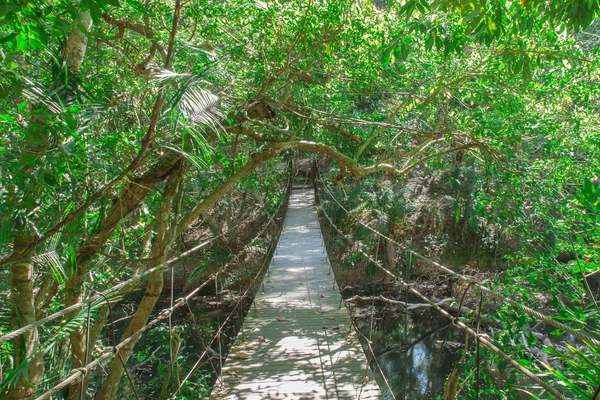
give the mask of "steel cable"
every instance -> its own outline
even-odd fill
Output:
[[[577,330],[566,325],[548,316],[521,304],[477,282],[438,263],[400,243],[392,239],[359,220],[355,217],[334,197],[325,184],[323,185],[330,197],[343,209],[346,214],[350,216],[360,224],[374,233],[382,237],[403,250],[449,274],[459,279],[468,284],[472,284],[489,295],[505,302],[514,307],[519,309],[528,315],[542,321],[574,336],[584,342],[588,342],[600,348],[600,340],[593,334],[584,328]]]
[[[169,260],[130,278],[102,292],[91,296],[87,299],[74,304],[34,322],[6,334],[0,336],[0,343],[13,339],[35,328],[65,315],[70,312],[75,311],[100,299],[103,295],[108,296],[114,293],[118,290],[149,275],[154,272],[164,269],[172,264],[197,251],[218,239],[245,222],[244,220],[226,232],[213,237],[185,252]],[[266,203],[259,208],[260,211],[268,204]]]
[[[93,361],[80,368],[72,370],[65,379],[35,399],[40,400],[49,399],[52,395],[58,392],[67,386],[79,380],[88,375],[91,370],[105,360],[119,355],[119,350],[125,346],[138,338],[146,331],[171,315],[177,309],[185,304],[203,288],[221,273],[222,273],[237,260],[241,254],[248,250],[248,246],[234,256],[232,260],[223,267],[217,273],[213,274],[204,282],[186,296],[177,300],[177,302],[171,307],[161,310],[156,318],[148,323],[115,346],[110,350],[104,352]],[[269,227],[284,202],[283,200],[260,232],[248,243],[250,244],[260,237]],[[184,254],[189,253],[193,249],[165,263],[167,265],[177,259],[181,258]],[[91,297],[106,297],[104,292]],[[217,238],[215,236],[211,241]]]
[[[180,384],[175,392],[171,395],[171,399],[180,391],[183,386],[191,377],[197,368],[202,365],[201,361],[208,353],[209,349],[220,334],[225,326],[246,296],[258,278],[262,273],[268,262],[263,262],[261,268],[255,276],[252,282],[239,299],[232,310],[222,324],[219,323],[219,327],[209,344],[200,355],[195,363]],[[280,236],[283,225],[279,228],[276,224],[278,232],[274,240],[269,247],[269,249],[265,255],[265,260],[268,261],[270,255],[274,252]],[[280,210],[283,204],[287,202],[282,200],[271,218],[267,223],[262,232],[273,222]],[[292,181],[290,176],[286,185],[287,187],[287,193],[289,196]],[[248,243],[254,242],[259,237],[263,234],[261,233]],[[222,368],[221,359],[219,363],[221,370]],[[219,346],[221,341],[219,339]]]
[[[509,355],[505,353],[483,335],[478,333],[474,330],[462,322],[458,317],[454,317],[430,299],[415,289],[401,278],[397,276],[385,268],[380,265],[367,254],[361,250],[359,250],[360,253],[393,278],[406,289],[424,301],[437,311],[442,315],[452,321],[454,325],[461,328],[476,338],[480,343],[499,356],[530,379],[545,389],[559,400],[569,400],[564,395],[548,384],[532,372],[520,364]],[[349,240],[345,234],[335,225],[328,214],[321,209],[328,221],[340,234],[344,239]]]

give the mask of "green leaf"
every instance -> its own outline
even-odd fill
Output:
[[[17,36],[17,45],[18,49],[22,51],[26,51],[28,47],[28,38],[25,34],[21,34]]]
[[[13,31],[13,32],[8,33],[3,35],[0,35],[0,44],[3,44],[13,40],[16,36],[17,38],[17,33]]]

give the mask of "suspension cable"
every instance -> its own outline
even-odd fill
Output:
[[[440,307],[440,306],[407,283],[401,278],[397,276],[381,265],[366,253],[359,249],[359,252],[387,274],[396,279],[396,281],[406,289],[427,303],[439,313],[450,320],[456,326],[461,328],[474,337],[483,345],[506,361],[530,379],[545,389],[559,400],[568,400],[568,398],[551,386],[531,371],[520,364],[509,355],[505,353],[491,342],[487,337],[477,332],[464,323],[457,317],[455,317]],[[322,213],[335,230],[346,240],[350,241],[346,235],[335,225],[329,215],[321,208]]]
[[[108,351],[104,352],[93,361],[80,368],[72,370],[65,379],[35,399],[40,400],[48,399],[54,394],[61,390],[65,387],[85,377],[90,371],[104,360],[112,358],[119,354],[119,350],[125,346],[138,338],[146,331],[171,315],[175,310],[184,305],[219,274],[225,272],[226,269],[234,263],[233,259],[216,273],[211,275],[208,279],[187,295],[177,300],[173,306],[161,310],[156,318],[142,327]],[[233,258],[238,261],[240,255],[246,251],[250,245],[266,231],[279,210],[283,202],[281,202],[276,211],[271,217],[262,230],[249,243],[243,250],[236,254]]]
[[[323,186],[328,194],[341,208],[345,213],[353,218],[359,224],[407,252],[424,261],[457,278],[468,284],[472,284],[489,295],[503,301],[520,310],[531,317],[536,318],[576,337],[584,342],[588,342],[600,348],[600,340],[585,328],[581,328],[577,330],[562,323],[540,312],[523,305],[469,278],[442,265],[396,241],[364,223],[350,213],[333,195],[329,189],[323,182]]]
[[[229,230],[211,238],[187,251],[167,261],[117,284],[102,292],[92,295],[88,299],[81,301],[36,321],[4,335],[0,336],[0,343],[8,341],[60,317],[65,315],[70,312],[75,311],[98,300],[103,296],[109,296],[127,285],[137,281],[157,271],[163,269],[189,255],[197,251],[227,234],[234,229],[246,221],[242,221]],[[258,210],[264,209],[268,203],[264,203]]]
[[[186,296],[177,300],[173,307],[166,308],[160,311],[158,317],[151,321],[109,350],[104,352],[93,361],[80,368],[71,371],[67,377],[63,381],[41,395],[35,400],[43,400],[48,398],[65,387],[77,381],[88,374],[90,370],[97,366],[102,361],[114,357],[118,354],[119,350],[128,344],[140,337],[144,332],[168,317],[174,310],[187,303],[187,301],[213,280],[216,273]]]
[[[207,355],[214,342],[218,338],[230,319],[241,303],[246,297],[249,291],[253,286],[257,279],[261,276],[263,271],[268,264],[269,258],[274,251],[274,248],[278,243],[282,227],[276,225],[278,232],[265,255],[265,261],[263,261],[260,270],[255,275],[253,280],[237,302],[222,324],[219,323],[219,326],[208,346],[205,346],[205,350],[200,355],[190,370],[180,384],[175,392],[171,395],[171,399],[181,390],[183,386],[191,377],[198,367],[199,367],[205,363],[200,363],[206,354]],[[287,202],[282,200],[271,218],[265,226],[265,230],[274,220],[282,207],[282,205]],[[286,185],[288,194],[291,187],[291,176]],[[260,235],[259,233],[250,243],[254,242]],[[219,363],[221,370],[222,368],[222,359]],[[220,341],[219,339],[219,345],[221,345]]]
[[[221,334],[230,319],[241,303],[246,297],[249,291],[258,278],[262,273],[265,267],[268,263],[263,262],[261,268],[255,276],[252,282],[243,294],[242,294],[232,310],[225,319],[219,326],[207,348],[201,353],[198,359],[195,363],[182,381],[177,389],[172,395],[172,397],[176,395],[180,390],[183,386],[191,377],[198,367],[202,365],[201,361],[208,352],[208,350]],[[271,246],[269,250],[266,254],[267,258],[269,256],[273,249]],[[222,358],[219,363],[221,370],[222,368]],[[219,352],[219,357],[221,357],[221,348]],[[220,339],[219,342],[219,346],[221,346]]]

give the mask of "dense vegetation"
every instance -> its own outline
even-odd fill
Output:
[[[505,1],[501,0],[218,1],[210,0],[0,0],[0,333],[4,335],[164,263],[198,223],[225,239],[211,254],[240,251],[252,235],[236,240],[229,230],[243,221],[257,219],[257,203],[273,213],[279,203],[285,179],[281,165],[296,150],[316,154],[336,171],[327,175],[356,217],[377,219],[380,229],[398,239],[412,239],[427,255],[454,265],[504,270],[495,284],[514,299],[542,308],[576,328],[598,329],[598,273],[600,262],[600,133],[600,37],[593,23],[600,11],[598,0]],[[110,339],[104,330],[108,316],[104,302],[96,302],[87,331],[87,308],[76,308],[57,320],[1,343],[0,395],[15,399],[34,398],[102,352]],[[600,383],[599,349],[580,343],[554,351],[562,362],[560,371],[532,359],[524,349],[533,336],[517,341],[518,328],[532,324],[510,307],[499,305],[493,317],[499,342],[516,347],[513,356],[539,373],[550,373],[554,383],[571,398],[590,398]],[[133,334],[148,322],[164,286],[165,269],[158,268],[144,282],[145,291],[121,339],[133,338],[119,353],[126,362],[139,338]],[[102,399],[116,398],[124,368],[119,358],[113,358],[88,393]],[[196,285],[211,263],[226,261],[222,256],[197,261],[202,267],[187,284]],[[62,391],[67,399],[79,398],[82,384],[78,380]],[[137,285],[124,285],[112,301],[125,298]],[[499,385],[493,396],[510,396]]]

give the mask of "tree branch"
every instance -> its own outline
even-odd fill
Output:
[[[409,303],[402,301],[387,298],[382,295],[376,296],[359,296],[357,295],[345,300],[345,302],[374,301],[378,301],[400,306],[408,310],[413,310],[421,308],[428,308],[433,307],[430,303]],[[435,305],[451,311],[458,312],[458,308],[456,305],[456,299],[452,298],[445,298],[434,303]],[[462,314],[468,314],[473,311],[463,305],[460,310]]]
[[[189,213],[178,221],[176,235],[178,235],[190,224],[202,214],[206,210],[211,207],[234,186],[242,179],[254,171],[256,167],[288,150],[303,150],[326,154],[335,159],[340,165],[341,177],[351,176],[357,178],[380,172],[386,172],[395,176],[405,174],[409,169],[400,170],[390,164],[380,163],[366,167],[357,166],[352,159],[332,146],[315,142],[299,140],[276,143],[266,148],[259,149],[247,163],[241,169],[236,172],[222,185],[193,208]]]
[[[107,23],[115,26],[121,29],[125,29],[130,30],[139,34],[144,37],[150,39],[154,39],[155,33],[152,29],[141,24],[134,23],[127,20],[123,20],[117,19],[111,16],[107,13],[103,13],[103,18]]]

